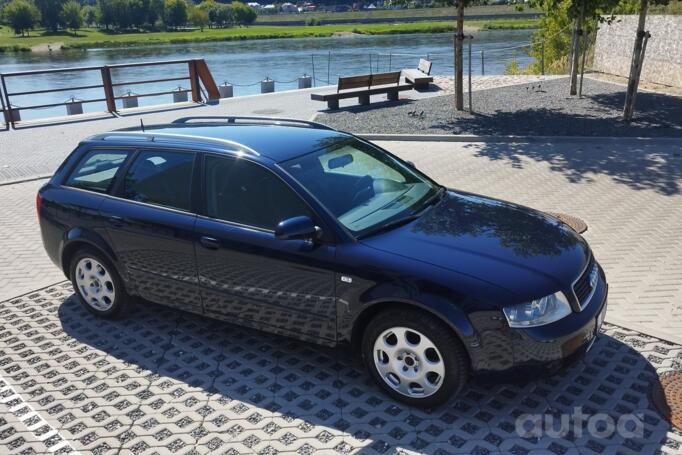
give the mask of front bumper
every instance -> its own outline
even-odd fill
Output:
[[[608,284],[601,277],[590,301],[581,312],[573,313],[559,321],[544,326],[524,329],[510,328],[501,312],[479,312],[469,316],[477,334],[469,346],[473,371],[478,377],[503,376],[506,380],[516,376],[523,377],[532,377],[538,374],[551,374],[581,358],[591,347],[595,340],[605,313],[608,291]]]

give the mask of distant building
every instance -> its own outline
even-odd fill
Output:
[[[281,6],[281,11],[285,13],[298,13],[299,11],[297,6],[291,3],[283,3]]]

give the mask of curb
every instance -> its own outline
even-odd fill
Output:
[[[34,181],[46,179],[50,178],[53,174],[41,174],[41,175],[11,180],[5,181],[0,181],[0,187],[5,186],[24,183]]]
[[[658,329],[647,326],[637,322],[628,321],[617,317],[610,316],[607,309],[607,314],[605,320],[605,322],[630,330],[649,336],[680,345],[682,345],[682,336],[677,335]]]

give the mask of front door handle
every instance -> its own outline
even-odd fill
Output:
[[[216,238],[206,236],[202,236],[201,238],[200,236],[200,242],[205,248],[212,249],[217,249],[221,246],[219,240],[215,239]]]
[[[110,216],[108,219],[109,224],[110,224],[115,227],[122,227],[124,224],[124,218],[119,216]]]

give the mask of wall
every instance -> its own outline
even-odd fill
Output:
[[[671,86],[682,87],[682,16],[664,15],[651,15],[647,17],[645,29],[651,33],[651,37],[648,42],[641,76],[641,80]],[[628,77],[629,73],[638,19],[637,15],[626,15],[617,17],[620,21],[610,25],[602,24],[597,34],[593,69],[600,72]]]

